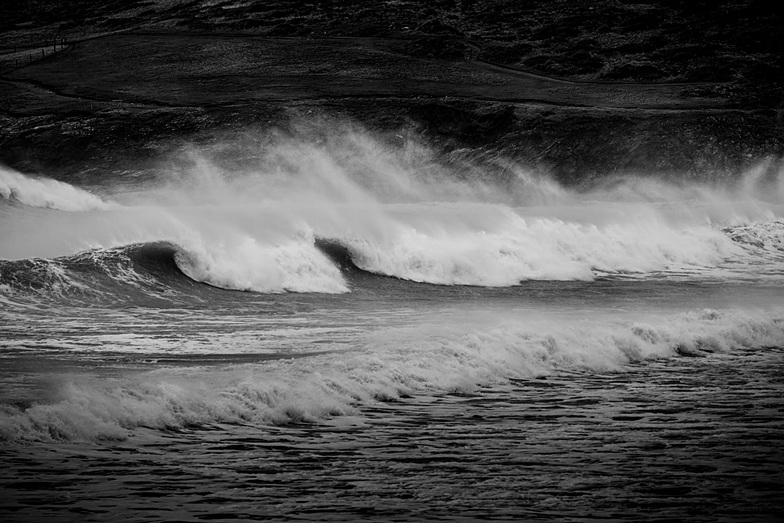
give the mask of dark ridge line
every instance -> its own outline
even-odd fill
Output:
[[[295,353],[245,353],[211,354],[190,354],[186,357],[173,355],[169,353],[149,354],[135,358],[126,358],[121,361],[127,361],[135,363],[147,363],[152,362],[164,364],[176,364],[180,366],[187,364],[193,366],[202,365],[206,363],[224,363],[228,364],[245,363],[251,363],[263,361],[291,360],[322,355],[336,354],[342,352],[339,348],[330,350],[301,352]],[[231,291],[233,289],[225,289],[218,287],[212,287],[220,290]]]
[[[633,106],[592,105],[558,102],[534,98],[499,98],[450,95],[441,96],[414,94],[407,96],[364,94],[347,94],[323,95],[315,96],[293,96],[272,101],[272,103],[336,100],[347,99],[408,100],[422,99],[435,100],[452,99],[466,101],[473,101],[520,105],[538,105],[574,109],[591,109],[609,111],[630,111],[659,113],[664,112],[729,112],[752,113],[760,111],[761,109],[730,107],[698,107],[666,105],[645,107]],[[0,75],[0,82],[5,82],[32,86],[61,97],[84,102],[112,105],[128,104],[139,108],[204,109],[262,104],[271,104],[270,100],[243,98],[219,103],[201,104],[179,104],[156,100],[139,100],[94,98],[82,95],[70,94],[37,80],[8,78]],[[16,111],[10,108],[4,109],[0,108],[0,112],[16,117],[36,116]],[[102,110],[112,110],[112,107],[92,111],[95,115]],[[45,114],[59,114],[57,113],[41,113]]]
[[[320,101],[329,101],[345,99],[398,100],[414,100],[419,99],[427,101],[457,100],[462,101],[472,101],[524,106],[531,106],[538,105],[560,107],[566,109],[579,109],[611,112],[616,111],[622,111],[662,113],[666,112],[679,113],[689,112],[694,113],[731,113],[750,114],[760,112],[770,112],[770,108],[710,107],[634,107],[569,104],[531,98],[498,99],[494,98],[474,97],[451,95],[444,96],[426,95],[412,95],[407,97],[392,95],[381,96],[370,94],[365,95],[358,94],[354,95],[337,95],[308,98],[290,98],[274,102],[278,103]],[[198,106],[203,108],[210,107],[226,107],[235,104],[241,106],[245,103],[255,103],[253,99],[242,99],[242,103],[230,102],[208,106]],[[778,112],[784,112],[784,108],[779,109],[772,109]]]
[[[120,103],[138,105],[145,105],[157,107],[180,108],[198,108],[209,107],[209,105],[196,105],[172,104],[162,101],[157,101],[143,102],[114,98],[116,99],[109,99],[95,98],[67,93],[59,89],[34,79],[20,79],[10,78],[0,75],[0,82],[5,82],[33,86],[57,96],[82,101],[87,103],[89,102],[107,104],[116,104]]]
[[[677,87],[712,86],[729,85],[733,82],[706,81],[684,82],[651,82],[629,81],[592,80],[576,79],[569,79],[546,75],[532,71],[496,63],[478,58],[471,61],[518,74],[560,83],[576,85],[632,86],[649,87],[668,87],[672,86]]]
[[[131,28],[109,33],[72,40],[67,47],[70,48],[79,43],[119,36],[152,36],[168,38],[185,38],[189,37],[204,38],[216,37],[255,40],[300,41],[322,41],[339,40],[359,42],[364,41],[397,41],[404,42],[427,38],[438,38],[437,36],[423,35],[411,37],[397,36],[371,36],[367,37],[345,36],[312,37],[282,36],[272,36],[247,33],[154,31]],[[517,74],[559,83],[578,85],[603,85],[660,87],[677,86],[675,87],[729,85],[733,82],[702,81],[688,82],[650,82],[594,80],[571,79],[549,75],[513,66],[504,65],[477,57],[458,61],[481,64]],[[463,43],[482,52],[483,44],[467,39],[454,39],[453,41]],[[31,64],[26,64],[10,71],[15,71]],[[34,61],[39,62],[47,57]],[[5,78],[3,73],[0,78]]]
[[[325,36],[308,37],[286,36],[272,36],[240,32],[236,33],[218,32],[159,32],[147,30],[136,30],[130,29],[111,34],[87,38],[78,41],[85,41],[96,38],[131,35],[169,37],[210,37],[241,38],[263,40],[296,41],[325,41],[334,40],[357,41],[394,41],[407,42],[430,38],[439,39],[437,35],[399,36]],[[572,79],[549,75],[526,69],[502,64],[477,57],[472,59],[457,60],[454,62],[473,62],[487,65],[519,74],[526,75],[559,83],[573,84],[633,86],[703,86],[728,85],[733,82],[708,81],[658,82],[595,80]],[[484,48],[484,44],[470,39],[454,39],[453,41],[468,45],[481,53]],[[435,59],[440,61],[451,62],[451,60],[445,60]]]

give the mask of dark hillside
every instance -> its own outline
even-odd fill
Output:
[[[71,177],[94,167],[119,172],[130,162],[152,161],[184,139],[209,140],[211,136],[247,127],[285,126],[291,115],[312,112],[351,118],[370,128],[394,135],[400,128],[412,128],[446,151],[468,147],[480,154],[503,154],[527,164],[549,169],[562,180],[573,182],[617,171],[652,172],[702,177],[733,176],[761,158],[782,153],[783,48],[781,12],[773,4],[754,0],[713,2],[608,0],[586,3],[554,1],[313,2],[230,0],[19,0],[0,21],[0,162],[21,169]]]

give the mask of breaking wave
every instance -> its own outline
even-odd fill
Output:
[[[176,244],[175,265],[190,278],[219,288],[267,293],[294,292],[342,293],[351,290],[351,281],[318,244],[338,245],[354,269],[416,282],[446,285],[512,286],[528,280],[585,280],[621,276],[761,277],[784,274],[781,225],[784,218],[784,177],[773,162],[763,163],[733,186],[689,184],[629,176],[609,179],[592,188],[577,190],[562,187],[545,176],[502,161],[478,163],[462,158],[444,158],[413,140],[393,146],[355,128],[313,137],[267,135],[255,149],[207,151],[185,151],[155,184],[122,189],[107,187],[112,204],[71,185],[0,169],[0,193],[25,205],[0,206],[0,257],[17,262],[5,262],[0,281],[8,281],[16,263],[26,260],[26,270],[59,285],[71,279],[68,257],[94,257],[133,245]],[[225,157],[239,157],[227,164]]]
[[[0,196],[7,200],[14,200],[24,205],[36,207],[56,209],[66,211],[87,211],[108,209],[111,205],[92,193],[62,182],[47,178],[32,178],[0,166]]]
[[[770,253],[779,254],[784,256],[784,221],[779,220],[763,223],[758,223],[751,225],[743,225],[725,228],[724,231],[734,242]]]
[[[351,291],[356,271],[424,283],[496,287],[516,285],[525,280],[592,280],[596,277],[674,275],[691,267],[693,275],[708,277],[717,271],[725,276],[732,271],[746,277],[764,275],[763,261],[773,274],[781,274],[784,261],[782,242],[784,227],[780,221],[719,230],[708,227],[680,231],[664,228],[646,231],[639,226],[609,228],[538,219],[530,222],[510,212],[503,232],[465,231],[461,234],[426,232],[408,229],[389,239],[324,239],[301,236],[273,246],[248,239],[244,243],[214,248],[195,242],[188,247],[164,240],[107,249],[94,249],[74,255],[47,259],[0,260],[0,292],[10,296],[28,293],[51,298],[115,300],[133,298],[169,298],[203,292],[193,284],[200,283],[223,289],[266,293],[299,292],[340,293]],[[742,269],[744,263],[756,269],[751,276]]]
[[[703,311],[668,316],[645,303],[640,313],[622,308],[638,299],[627,279],[741,281],[765,279],[760,287],[775,295],[784,279],[784,177],[774,162],[764,163],[734,184],[712,185],[623,176],[577,190],[503,160],[439,154],[411,138],[391,142],[354,129],[329,129],[319,135],[271,133],[239,145],[215,143],[199,151],[185,150],[153,175],[103,185],[99,196],[66,183],[0,169],[0,298],[6,318],[23,318],[38,305],[36,320],[61,312],[80,330],[94,320],[102,322],[86,350],[98,361],[113,349],[127,355],[146,351],[111,341],[117,327],[143,336],[155,350],[162,350],[161,332],[136,321],[157,315],[163,300],[177,301],[179,324],[162,317],[165,332],[197,325],[190,339],[228,353],[233,339],[253,355],[285,338],[285,348],[258,362],[203,366],[194,358],[186,366],[144,372],[134,363],[109,379],[89,372],[64,377],[54,370],[48,397],[0,405],[0,441],[122,439],[141,428],[176,429],[220,423],[259,424],[317,421],[358,412],[375,402],[395,400],[410,394],[470,394],[478,387],[568,372],[623,372],[630,365],[653,358],[692,357],[784,345],[784,318],[775,298],[765,312]],[[528,310],[506,308],[529,290],[468,290],[483,306],[470,310],[449,299],[464,290],[422,285],[509,287],[530,280],[570,280],[590,294],[604,283],[593,279],[608,280],[621,305],[590,303],[584,309]],[[30,343],[26,325],[20,326],[7,350],[22,352],[74,334],[59,324]],[[330,328],[343,313],[348,334],[309,339],[319,350],[298,346],[303,327]],[[570,284],[541,284],[549,304],[569,299]],[[345,296],[269,297],[226,290],[260,293],[333,293]],[[118,323],[112,314],[127,307],[144,312]],[[187,351],[175,331],[165,351]],[[280,322],[287,309],[319,312]],[[668,287],[669,298],[697,285]],[[241,326],[251,329],[227,338],[215,335],[235,332]],[[76,341],[53,347],[68,353]]]
[[[364,238],[343,240],[354,263],[363,270],[413,281],[449,285],[511,286],[527,280],[592,280],[599,275],[642,274],[697,268],[714,267],[731,258],[744,256],[743,249],[720,232],[709,227],[700,227],[677,229],[655,221],[598,226],[590,223],[577,223],[543,217],[525,218],[508,209],[494,217],[494,229],[428,230],[402,226],[395,236],[385,241]]]
[[[484,325],[475,318],[457,318],[447,324],[414,326],[371,333],[355,350],[226,367],[162,369],[120,379],[102,381],[69,376],[56,383],[49,402],[22,406],[0,406],[0,440],[20,442],[58,440],[124,439],[131,436],[137,428],[176,429],[220,423],[247,424],[283,424],[291,422],[316,422],[333,417],[361,413],[363,408],[379,401],[393,401],[411,394],[471,394],[480,385],[502,385],[516,379],[526,380],[566,372],[623,372],[629,365],[653,358],[696,357],[784,344],[784,318],[779,313],[754,313],[706,310],[666,317],[648,317],[642,321],[623,321],[604,316],[566,323],[557,320],[529,321],[515,316]]]
[[[203,283],[215,287],[232,290],[249,290],[267,293],[301,290],[307,292],[340,292],[346,289],[338,269],[332,265],[314,248],[315,254],[299,246],[285,246],[271,253],[255,252],[253,244],[247,247],[256,264],[253,269],[246,267],[235,252],[231,258],[217,258],[205,252],[190,251],[169,242],[156,242],[116,248],[93,250],[70,256],[48,259],[31,259],[15,261],[0,260],[0,291],[9,296],[31,295],[53,299],[82,300],[101,304],[121,300],[178,299],[200,296],[205,291],[196,284]],[[273,263],[259,271],[258,260],[277,260],[282,262],[279,266]],[[288,274],[281,274],[280,265],[292,268]]]

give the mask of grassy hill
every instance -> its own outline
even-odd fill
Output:
[[[216,135],[248,128],[281,126],[310,111],[359,122],[370,129],[393,136],[402,128],[412,129],[446,152],[468,147],[478,154],[499,154],[548,170],[563,181],[576,183],[617,171],[670,173],[705,178],[733,176],[764,156],[780,156],[784,148],[781,16],[773,4],[754,0],[709,2],[617,0],[580,3],[561,1],[456,1],[314,2],[230,0],[19,0],[0,21],[0,161],[20,169],[71,178],[96,167],[119,174],[129,163],[152,161],[184,140],[208,141]]]

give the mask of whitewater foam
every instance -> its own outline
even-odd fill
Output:
[[[466,160],[449,162],[411,138],[397,147],[352,128],[317,136],[289,136],[273,133],[262,141],[259,150],[246,151],[242,169],[232,169],[191,149],[179,163],[173,161],[169,177],[160,184],[112,195],[121,205],[109,204],[87,192],[60,182],[36,180],[5,170],[0,171],[3,194],[31,204],[86,212],[68,213],[7,210],[0,228],[0,257],[14,259],[64,256],[88,250],[104,250],[137,244],[169,242],[178,246],[177,260],[183,272],[195,280],[226,289],[262,292],[304,292],[343,293],[351,287],[337,268],[315,245],[317,238],[345,246],[357,267],[369,272],[413,281],[447,285],[509,286],[528,280],[584,280],[615,275],[687,274],[715,278],[737,275],[777,274],[783,269],[776,226],[782,220],[781,173],[771,176],[772,163],[751,171],[734,189],[621,176],[581,192],[563,188],[547,178],[498,159],[494,164],[473,164]]]
[[[681,270],[687,267],[712,267],[729,258],[741,256],[744,250],[719,231],[708,226],[671,227],[644,209],[637,209],[637,218],[605,225],[569,222],[545,217],[523,217],[509,209],[498,209],[492,228],[472,228],[461,216],[463,210],[458,208],[447,218],[445,214],[441,222],[431,223],[400,218],[397,234],[390,235],[383,241],[371,239],[352,239],[346,243],[357,265],[364,270],[416,281],[443,284],[459,284],[493,286],[510,286],[528,280],[592,280],[597,273],[646,273]]]
[[[703,310],[675,316],[649,316],[644,320],[625,320],[593,315],[565,323],[557,317],[489,319],[483,316],[453,317],[450,321],[400,328],[388,328],[370,335],[353,350],[289,360],[271,360],[262,364],[164,369],[115,380],[94,380],[88,377],[64,376],[54,381],[53,400],[23,408],[5,405],[0,413],[0,437],[6,441],[121,439],[131,436],[137,427],[174,428],[215,423],[276,424],[294,421],[316,422],[336,416],[361,413],[362,407],[412,394],[470,393],[477,387],[562,372],[623,372],[629,364],[656,357],[701,356],[734,351],[784,344],[783,312],[755,312]]]
[[[0,196],[8,200],[12,199],[29,206],[55,209],[67,211],[88,211],[109,209],[111,205],[92,193],[63,182],[47,178],[33,178],[0,166]]]
[[[784,254],[784,221],[778,220],[764,223],[757,223],[750,225],[741,225],[732,227],[728,227],[723,231],[734,241],[746,245],[755,247],[771,253],[780,253]]]
[[[334,265],[316,248],[313,240],[294,239],[279,245],[264,245],[251,238],[246,238],[243,242],[231,246],[211,245],[208,251],[202,246],[179,251],[176,256],[177,263],[185,274],[195,280],[226,289],[254,291],[264,293],[294,292],[347,293],[348,288],[338,268]]]

